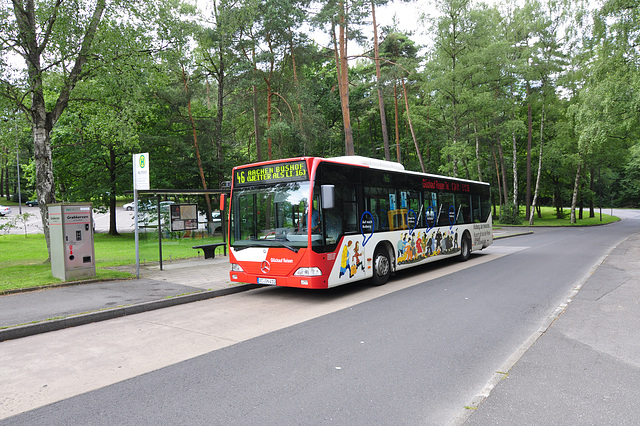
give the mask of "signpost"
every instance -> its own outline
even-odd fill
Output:
[[[139,242],[138,207],[139,209],[138,196],[138,190],[150,190],[149,153],[141,153],[139,154],[133,154],[133,170],[134,202],[135,224],[135,240],[136,262],[136,275],[139,280],[140,276],[140,267]]]

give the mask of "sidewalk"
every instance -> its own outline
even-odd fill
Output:
[[[530,425],[553,424],[620,425],[638,424],[640,416],[640,338],[640,234],[634,234],[613,250],[580,288],[576,288],[572,298],[556,320],[534,337],[530,345],[525,347],[513,366],[497,372],[498,382],[487,397],[488,392],[478,396],[476,400],[453,424],[480,425]]]
[[[230,294],[258,287],[259,286],[230,282],[228,257],[217,255],[215,259],[196,259],[169,263],[165,262],[161,272],[158,265],[140,267],[140,279],[93,282],[64,286],[56,286],[42,290],[11,294],[0,296],[0,341],[15,339],[41,333],[166,307]]]

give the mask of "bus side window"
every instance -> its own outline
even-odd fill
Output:
[[[437,214],[436,212],[437,219],[437,226],[451,226],[454,218],[456,217],[450,218],[450,210],[454,209],[453,210],[452,215],[455,215],[455,211],[454,198],[453,193],[445,192],[440,192],[438,199],[439,204]]]
[[[355,188],[350,186],[345,186],[342,190],[343,213],[344,223],[344,232],[357,232],[359,229],[359,221],[357,205]]]
[[[375,227],[375,231],[389,230],[389,226],[387,214],[389,210],[388,189],[376,187],[364,187],[365,205],[365,209],[370,212],[374,219]]]
[[[470,196],[466,195],[457,195],[456,198],[458,211],[460,212],[457,218],[456,222],[459,223],[466,223],[464,224],[472,223],[471,216],[471,209],[469,205],[470,200]]]
[[[438,213],[437,195],[435,192],[425,191],[423,194],[423,211],[422,215],[424,219],[424,223],[426,227],[430,228],[435,226],[436,217]]]
[[[406,191],[407,195],[407,216],[407,223],[410,228],[415,228],[424,226],[423,218],[424,216],[424,209],[421,214],[420,203],[420,191]],[[408,210],[413,210],[412,212]],[[416,222],[416,218],[417,220],[417,225]]]

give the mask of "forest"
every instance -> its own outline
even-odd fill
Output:
[[[391,25],[379,25],[376,13],[392,11],[399,0],[210,0],[196,4],[181,0],[2,0],[0,10],[0,194],[7,199],[16,199],[19,160],[22,200],[38,198],[41,210],[53,202],[89,201],[115,211],[116,200],[132,189],[132,153],[149,152],[152,189],[216,189],[230,179],[233,166],[262,160],[304,156],[359,155],[401,162],[405,169],[491,182],[494,205],[501,207],[496,219],[509,224],[520,220],[535,221],[536,206],[555,206],[558,215],[570,215],[574,224],[583,213],[593,215],[597,206],[634,207],[640,206],[640,51],[640,3],[632,0],[583,1],[579,0],[504,1],[487,3],[464,0],[443,0],[418,9],[410,18],[395,16]],[[420,32],[406,32],[407,18]]]

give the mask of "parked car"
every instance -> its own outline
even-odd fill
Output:
[[[215,211],[213,212],[212,213],[212,222],[213,232],[221,230],[222,222],[220,211]]]
[[[32,200],[30,201],[25,202],[26,206],[31,207],[39,206],[38,200]]]
[[[140,211],[144,211],[152,209],[154,206],[151,204],[145,204],[140,201],[138,203],[138,210]],[[131,202],[123,205],[123,209],[127,211],[133,211],[135,206],[135,202]]]
[[[175,204],[175,201],[163,201],[161,202],[160,203],[160,211],[163,212],[168,212],[170,209],[170,205]]]
[[[10,212],[12,211],[10,207],[0,205],[0,216],[5,216],[12,213]]]

